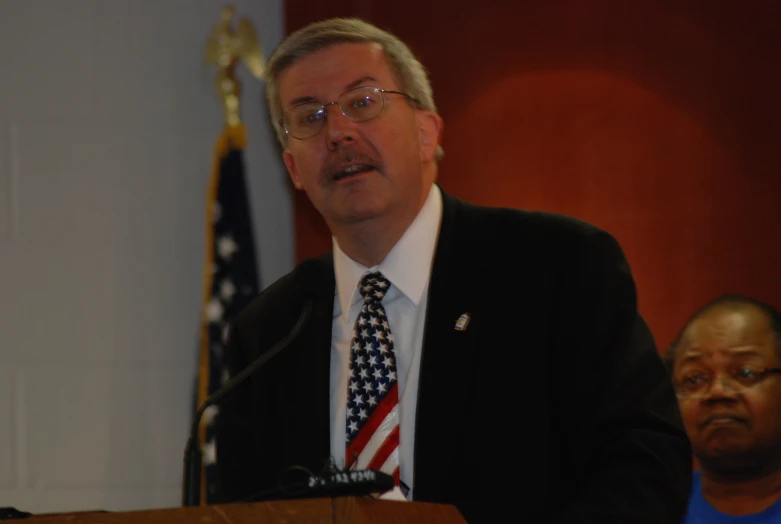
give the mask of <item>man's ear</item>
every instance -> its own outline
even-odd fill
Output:
[[[295,161],[292,154],[286,148],[283,152],[283,161],[286,167],[292,182],[295,188],[299,190],[303,190],[303,185],[300,180],[295,164]]]
[[[431,111],[423,110],[418,110],[416,115],[418,124],[420,149],[421,153],[421,161],[427,162],[435,159],[437,150],[441,140],[443,125],[443,120],[439,115]]]

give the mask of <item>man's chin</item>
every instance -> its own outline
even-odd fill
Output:
[[[706,458],[716,459],[722,457],[741,456],[751,454],[751,450],[753,446],[751,439],[744,434],[739,434],[730,432],[726,433],[708,435],[708,438],[704,439],[700,442],[702,453]]]
[[[702,468],[713,473],[726,476],[742,476],[751,477],[763,470],[767,457],[753,449],[745,443],[731,442],[733,443],[720,443],[696,454],[697,460]]]
[[[382,214],[379,209],[368,206],[362,206],[362,207],[346,210],[343,214],[343,223],[356,225],[362,223],[368,222],[375,219],[380,218]]]
[[[372,195],[367,195],[361,198],[351,198],[345,199],[340,207],[339,212],[344,223],[353,224],[369,221],[383,216],[387,211],[387,205],[383,200],[377,198]]]

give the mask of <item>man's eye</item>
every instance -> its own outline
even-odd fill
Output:
[[[308,125],[315,124],[319,121],[321,117],[321,113],[318,111],[319,112],[306,113],[302,119],[302,123]]]
[[[751,383],[759,381],[762,377],[762,373],[758,370],[753,368],[747,367],[743,367],[745,368],[740,368],[733,371],[733,376],[738,380],[745,383]]]
[[[685,376],[684,375],[682,382],[687,385],[699,385],[707,383],[708,379],[706,375],[700,374],[690,374]]]

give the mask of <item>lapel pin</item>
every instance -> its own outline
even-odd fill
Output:
[[[455,330],[460,331],[464,331],[466,330],[471,318],[469,313],[465,313],[460,316],[455,325]]]

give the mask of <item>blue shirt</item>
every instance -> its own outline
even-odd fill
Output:
[[[702,491],[700,475],[700,471],[694,471],[692,491],[687,514],[683,524],[781,524],[781,499],[777,501],[771,506],[761,512],[742,516],[733,516],[722,513],[711,506],[704,497]]]

